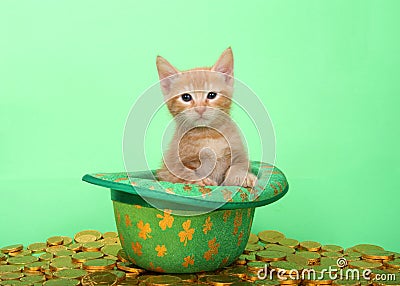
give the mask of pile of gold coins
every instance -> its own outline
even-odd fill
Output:
[[[370,285],[375,286],[400,285],[400,254],[384,250],[382,247],[368,244],[361,244],[345,249],[335,245],[325,245],[312,241],[299,242],[295,239],[287,238],[281,232],[270,230],[262,231],[257,235],[251,234],[244,252],[233,264],[217,271],[192,274],[163,274],[147,271],[129,262],[121,246],[117,233],[113,232],[100,233],[94,229],[78,232],[73,238],[62,236],[49,237],[46,242],[34,243],[25,248],[20,244],[0,248],[0,285],[43,285],[47,286],[58,285],[64,286],[75,285],[176,285],[245,285],[294,286],[298,285],[311,286],[353,286]],[[370,271],[368,278],[363,277],[343,277],[343,271],[349,270]],[[340,272],[342,276],[334,277],[330,274]],[[327,269],[331,271],[328,276]],[[308,276],[303,275],[307,272]]]

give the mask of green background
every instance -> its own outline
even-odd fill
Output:
[[[354,0],[332,1],[129,1],[36,0],[28,1],[0,0],[0,7],[0,245],[41,241],[52,235],[70,235],[82,229],[114,230],[115,226],[109,191],[81,182],[81,176],[86,173],[101,171],[111,172],[124,170],[121,147],[125,118],[136,98],[148,87],[158,81],[154,58],[160,53],[181,69],[212,64],[226,47],[232,46],[235,58],[235,75],[255,91],[267,108],[275,126],[277,151],[276,163],[287,175],[291,187],[287,196],[275,204],[257,209],[253,230],[276,229],[293,238],[339,244],[346,247],[359,243],[374,243],[395,251],[400,251],[399,239],[399,129],[400,1],[358,1]]]

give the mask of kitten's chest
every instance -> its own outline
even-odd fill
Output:
[[[215,138],[202,138],[204,139],[200,139],[196,142],[197,148],[196,153],[200,152],[202,148],[208,148],[212,150],[216,154],[217,158],[220,158],[226,156],[229,150],[229,146],[225,139],[223,138],[213,139]]]
[[[211,134],[206,134],[209,136],[203,136],[200,134],[189,134],[189,136],[184,136],[180,142],[179,147],[179,153],[181,160],[185,163],[190,163],[194,165],[191,167],[198,167],[199,162],[200,164],[199,155],[200,151],[205,148],[210,149],[214,152],[216,156],[218,161],[224,161],[230,158],[230,147],[227,141],[223,136],[218,133],[213,133]]]

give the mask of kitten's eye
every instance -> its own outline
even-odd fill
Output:
[[[214,99],[217,95],[217,93],[213,92],[209,92],[207,95],[207,99]]]
[[[188,102],[192,100],[192,96],[190,94],[186,93],[184,95],[183,93],[181,97],[183,101]]]

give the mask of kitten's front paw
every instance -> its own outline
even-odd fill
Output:
[[[216,186],[218,185],[217,182],[216,182],[213,180],[209,178],[205,178],[197,182],[196,183],[200,186]]]
[[[247,187],[254,188],[257,183],[257,178],[254,174],[250,173],[248,173],[244,181],[243,186],[243,187]]]
[[[239,175],[237,176],[231,176],[226,179],[224,183],[224,185],[235,186],[249,187],[252,188],[256,185],[257,181],[257,177],[253,174],[251,173],[247,173],[245,177]]]
[[[206,186],[215,186],[219,185],[213,180],[209,178],[204,178],[204,179],[197,181],[184,181],[180,183],[187,184],[196,184],[203,187]]]

